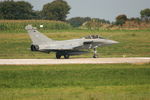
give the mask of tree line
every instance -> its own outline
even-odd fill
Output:
[[[41,19],[52,20],[56,20],[65,21],[65,20],[67,16],[68,13],[69,15],[69,10],[71,9],[67,2],[62,0],[54,0],[53,2],[45,4],[43,7],[44,8],[40,11],[35,11],[34,12],[33,7],[29,2],[21,1],[16,1],[10,0],[12,1],[6,0],[8,1],[1,1],[0,4],[0,19],[9,19],[9,20],[13,19],[17,20],[18,19]]]
[[[33,6],[28,2],[24,1],[18,1],[8,0],[6,1],[0,1],[0,19],[18,20],[21,19],[39,19],[50,20],[54,20],[65,21],[69,23],[74,27],[78,27],[83,25],[86,22],[90,22],[88,21],[102,23],[106,24],[110,24],[110,22],[108,20],[96,18],[84,17],[77,17],[71,18],[67,20],[66,21],[67,15],[67,13],[68,15],[71,8],[66,1],[62,0],[54,0],[53,2],[45,4],[43,7],[44,8],[40,11],[37,11],[33,10]],[[147,9],[141,10],[140,15],[142,16],[139,18],[127,18],[127,16],[125,14],[119,15],[116,17],[116,21],[111,24],[118,25],[123,25],[126,21],[130,20],[139,21],[144,21],[149,22],[150,20],[150,10],[148,7]]]
[[[116,25],[121,25],[121,26],[127,21],[131,21],[142,22],[142,21],[146,22],[150,22],[150,9],[148,8],[145,9],[140,11],[141,18],[137,17],[138,18],[131,17],[133,18],[126,18],[128,17],[124,14],[118,15],[116,18],[116,22],[113,23]]]

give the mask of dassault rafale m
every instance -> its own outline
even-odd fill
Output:
[[[70,56],[74,55],[78,55],[86,53],[88,53],[88,51],[86,50],[93,49],[94,51],[93,58],[97,58],[97,49],[95,48],[108,45],[116,44],[119,42],[112,40],[106,39],[97,35],[92,35],[77,39],[65,40],[60,41],[54,40],[51,39],[39,32],[36,27],[32,27],[32,25],[28,25],[24,28],[27,30],[30,37],[32,41],[31,47],[31,51],[37,51],[46,53],[55,52],[56,54],[56,58],[59,59],[60,59],[63,55],[65,59],[69,59]]]

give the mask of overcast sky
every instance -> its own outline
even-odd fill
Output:
[[[132,17],[139,17],[141,9],[150,8],[150,0],[64,0],[68,2],[68,3],[71,7],[70,14],[69,13],[68,18],[73,17],[81,16],[82,17],[92,17],[106,19],[112,21],[114,21],[116,16],[120,14],[126,14],[129,18]],[[54,0],[24,0],[29,2],[34,6],[34,10],[41,10],[43,5],[49,2],[51,2]],[[16,1],[18,0],[14,0]]]

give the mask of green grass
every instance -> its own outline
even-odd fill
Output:
[[[127,57],[131,57],[131,56],[135,57],[139,56],[146,57],[150,57],[150,35],[150,31],[147,30],[143,31],[145,30],[133,31],[110,31],[104,30],[106,31],[92,30],[94,31],[86,30],[73,30],[71,31],[67,30],[63,30],[57,31],[53,30],[53,31],[46,33],[44,33],[44,34],[53,39],[59,40],[63,40],[70,39],[78,38],[89,35],[93,34],[97,34],[110,39],[115,40],[121,42],[118,44],[106,47],[102,47],[98,48],[98,52],[101,58],[102,57],[121,57],[124,55]],[[54,53],[46,54],[42,53],[32,52],[30,50],[30,46],[31,42],[29,37],[27,33],[6,33],[0,32],[0,58],[55,58]],[[92,53],[88,54],[79,56],[74,56],[77,57],[92,57]]]
[[[131,65],[127,64],[121,65],[123,64],[120,64],[116,65],[60,65],[40,66],[0,66],[0,81],[1,79],[0,87],[3,88],[25,88],[23,87],[30,88],[48,88],[55,87],[74,86],[85,86],[83,87],[92,86],[101,86],[126,85],[134,85],[149,84],[150,82],[149,77],[150,79],[150,73],[149,64],[143,65],[136,65]]]
[[[32,99],[41,100],[84,100],[139,100],[149,100],[150,98],[150,64],[142,64],[138,65],[132,64],[111,64],[109,65],[48,65],[40,66],[42,65],[28,66],[13,66],[15,65],[9,66],[0,66],[0,100],[34,100]]]

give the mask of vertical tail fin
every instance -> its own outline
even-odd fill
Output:
[[[32,25],[28,25],[24,28],[27,30],[30,37],[33,43],[34,44],[38,45],[43,44],[54,41],[41,33],[37,31],[36,27],[32,27]]]

